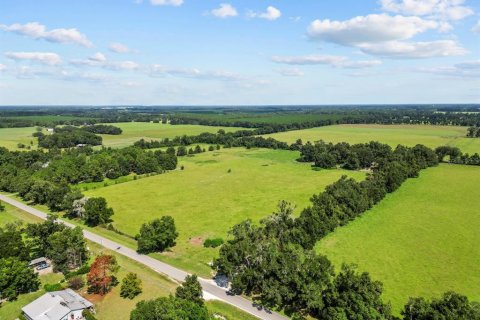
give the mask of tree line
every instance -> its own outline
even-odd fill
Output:
[[[90,148],[72,149],[61,151],[57,149],[53,149],[48,152],[37,150],[25,152],[10,151],[5,148],[0,148],[0,191],[18,193],[24,200],[46,205],[54,212],[63,211],[72,212],[74,201],[84,198],[81,192],[73,186],[83,182],[100,182],[106,178],[113,179],[133,173],[137,174],[158,173],[176,169],[177,159],[175,153],[163,152],[159,150],[152,152],[135,147],[129,147],[121,149],[105,149],[94,151]]]

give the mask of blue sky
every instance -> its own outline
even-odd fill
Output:
[[[148,105],[251,105],[274,104],[359,104],[382,103],[480,103],[480,0],[299,0],[292,1],[130,0],[85,0],[69,1],[47,0],[2,0],[0,6],[0,105],[42,104],[111,105],[143,104]]]

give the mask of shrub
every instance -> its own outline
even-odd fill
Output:
[[[96,319],[93,315],[89,310],[85,309],[86,310],[83,310],[82,314],[85,319],[86,320],[96,320]]]
[[[63,290],[63,286],[59,283],[54,283],[56,284],[45,284],[44,286],[44,290],[48,292],[57,291]]]
[[[209,238],[204,241],[204,247],[209,248],[215,248],[221,246],[224,242],[225,241],[221,238],[217,238],[211,239]]]
[[[69,288],[74,289],[72,290],[77,290],[81,288],[86,284],[81,276],[76,276],[74,277],[73,277],[68,280],[68,284]]]

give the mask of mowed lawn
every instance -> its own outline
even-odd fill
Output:
[[[35,127],[27,127],[23,128],[0,128],[0,147],[5,147],[11,150],[27,150],[25,149],[19,149],[17,144],[21,143],[27,146],[30,146],[30,143],[33,142],[32,149],[36,149],[37,145],[37,138],[32,137],[32,134],[36,131]]]
[[[357,264],[360,270],[370,272],[373,278],[384,282],[384,299],[392,302],[395,312],[399,312],[410,296],[439,297],[444,291],[453,290],[466,295],[473,300],[480,301],[480,189],[478,184],[480,180],[480,167],[443,164],[437,167],[422,171],[418,179],[409,179],[396,191],[388,196],[378,205],[358,219],[346,226],[338,229],[318,244],[317,251],[327,255],[338,267],[344,262]]]
[[[265,137],[272,137],[278,140],[292,143],[301,138],[303,142],[323,140],[327,142],[337,143],[340,142],[348,142],[352,144],[372,141],[379,141],[395,147],[399,144],[410,146],[418,144],[423,144],[432,148],[443,145],[447,145],[459,147],[462,152],[472,154],[476,152],[480,154],[480,139],[466,138],[467,127],[451,126],[409,125],[366,125],[362,124],[356,125],[351,125],[347,124],[312,128],[308,129],[284,132],[267,135]]]
[[[197,135],[206,132],[215,133],[222,129],[228,132],[242,130],[246,128],[228,127],[205,126],[199,125],[174,125],[157,123],[135,122],[128,122],[126,123],[109,123],[109,125],[113,125],[122,129],[123,131],[121,135],[101,135],[103,139],[103,144],[108,147],[126,147],[141,139],[151,140],[169,138],[173,138],[177,136],[190,135]]]
[[[132,236],[136,234],[143,223],[165,215],[173,216],[179,233],[177,244],[172,251],[159,255],[159,258],[186,270],[208,276],[211,270],[208,264],[217,254],[217,250],[204,248],[203,241],[207,238],[221,237],[225,239],[228,231],[233,225],[249,218],[256,222],[273,212],[280,200],[287,200],[297,205],[298,212],[309,204],[309,199],[313,194],[322,192],[324,187],[339,179],[344,173],[362,180],[365,173],[340,170],[331,170],[313,171],[309,164],[295,162],[299,154],[295,152],[278,150],[233,148],[199,154],[192,157],[180,157],[179,168],[184,165],[184,170],[178,169],[172,172],[88,191],[84,193],[90,197],[104,196],[115,211],[113,218],[115,227]]]

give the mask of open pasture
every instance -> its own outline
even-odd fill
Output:
[[[108,123],[111,125],[121,128],[123,131],[121,135],[101,135],[103,139],[103,145],[110,147],[126,147],[141,139],[150,140],[169,138],[173,138],[177,136],[190,135],[197,135],[206,132],[215,133],[222,129],[228,132],[242,130],[246,128],[228,127],[205,126],[197,125],[174,125],[157,123],[135,122],[128,122],[126,123]]]
[[[257,222],[275,210],[279,200],[287,200],[297,205],[297,213],[309,204],[309,199],[313,194],[323,191],[325,186],[337,180],[345,173],[359,179],[364,179],[364,173],[339,170],[313,171],[309,164],[295,162],[299,154],[295,152],[278,150],[233,148],[199,154],[192,157],[180,157],[179,168],[184,165],[184,170],[178,170],[166,174],[154,176],[85,192],[86,196],[105,197],[116,213],[113,217],[115,227],[133,237],[139,230],[142,223],[167,215],[174,217],[179,234],[177,245],[172,251],[157,256],[164,260],[186,270],[206,275],[210,273],[209,263],[217,254],[217,250],[204,248],[202,244],[205,239],[219,237],[226,238],[228,230],[235,224],[249,218]]]
[[[32,149],[35,149],[37,146],[37,138],[35,138],[31,135],[36,131],[35,127],[25,127],[23,128],[0,128],[0,147],[5,147],[11,150],[23,150],[18,148],[18,144],[21,143],[26,146],[30,146],[31,142],[33,142]]]
[[[337,142],[362,143],[373,141],[379,141],[395,147],[399,144],[410,146],[421,144],[434,148],[443,145],[447,145],[459,147],[462,152],[472,154],[476,152],[480,154],[480,139],[466,138],[467,127],[451,126],[415,125],[385,125],[365,124],[354,125],[346,124],[321,127],[270,134],[264,136],[274,138],[278,140],[292,143],[301,138],[303,142],[323,140],[326,142],[339,143]]]
[[[418,179],[409,179],[396,191],[388,196],[375,207],[356,220],[330,234],[317,245],[317,251],[328,256],[338,268],[344,262],[358,264],[360,271],[368,271],[374,279],[382,281],[384,285],[384,300],[391,301],[395,312],[399,312],[410,296],[439,297],[443,292],[451,290],[467,295],[471,300],[480,301],[480,252],[478,248],[480,241],[480,190],[477,185],[480,180],[480,171],[479,167],[442,164],[438,167],[432,168],[422,171]]]

